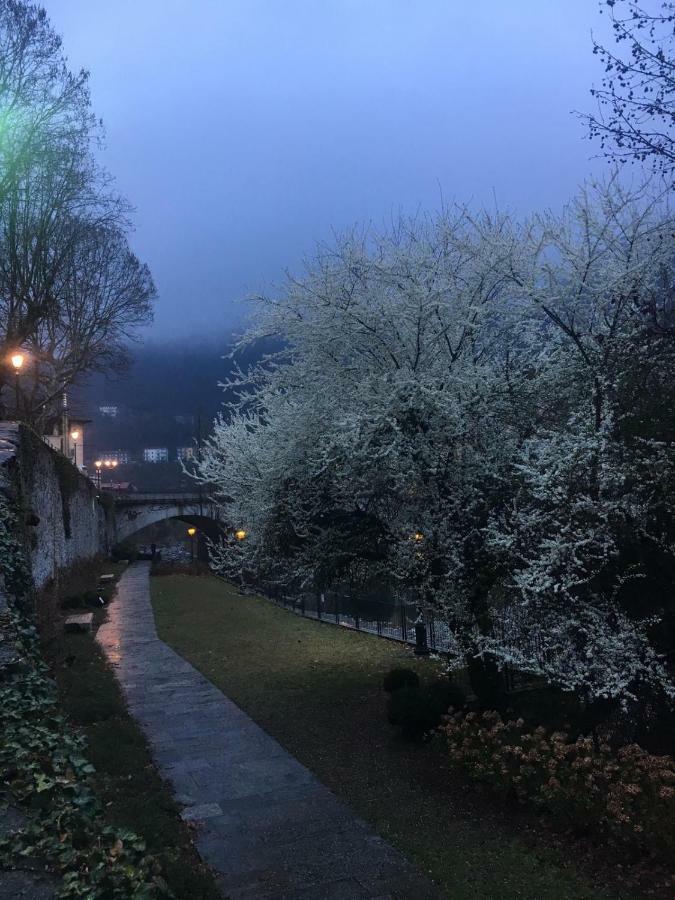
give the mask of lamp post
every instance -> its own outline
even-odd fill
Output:
[[[73,461],[76,467],[78,466],[77,459],[77,442],[80,436],[80,433],[78,429],[74,429],[70,432],[70,436],[73,442]]]
[[[194,538],[196,534],[197,529],[194,527],[190,527],[187,529],[187,533],[190,539],[191,558],[191,562],[194,562]]]
[[[101,468],[103,464],[103,460],[96,460],[94,464],[96,471],[96,485],[99,491],[101,490]]]
[[[17,419],[19,415],[19,377],[25,361],[25,355],[20,352],[16,352],[11,355],[10,360],[14,370],[15,377],[14,381],[15,385],[15,404]]]
[[[418,604],[418,615],[414,622],[415,642],[414,654],[417,656],[428,656],[430,652],[428,645],[426,624],[423,612],[422,606]],[[421,545],[425,540],[425,534],[418,530],[413,534],[412,539],[417,545]],[[417,558],[422,558],[423,554],[420,549],[416,553]]]
[[[245,540],[247,536],[247,531],[242,528],[238,528],[234,533],[236,540],[241,542]],[[244,593],[244,573],[242,568],[240,575],[240,584],[239,593],[243,595]]]
[[[95,462],[97,468],[99,481],[99,488],[101,488],[101,466],[109,470],[117,468],[118,462],[116,459],[103,459],[105,460]]]

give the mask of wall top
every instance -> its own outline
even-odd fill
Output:
[[[0,465],[4,465],[8,461],[16,456],[17,450],[20,442],[19,427],[19,422],[4,421],[0,423]]]

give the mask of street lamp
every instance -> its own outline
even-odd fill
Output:
[[[96,460],[94,464],[96,469],[96,481],[97,487],[100,492],[101,486],[101,468],[103,464],[103,460]]]
[[[77,442],[80,436],[79,430],[73,429],[70,434],[70,436],[73,442],[74,451],[73,453],[74,463],[77,468]]]
[[[19,411],[19,377],[25,361],[25,355],[19,351],[10,355],[10,361],[13,367],[15,375],[15,403],[17,418]]]
[[[418,615],[414,623],[415,639],[415,645],[414,654],[417,656],[428,656],[430,652],[428,645],[426,624],[421,604],[418,607]],[[425,540],[425,536],[421,531],[417,531],[412,536],[413,540],[416,544],[420,544]],[[423,557],[422,551],[416,551],[415,555],[419,558]]]
[[[238,528],[234,533],[234,535],[237,541],[242,541],[246,539],[247,535],[247,531],[242,528]],[[240,574],[240,584],[239,593],[243,595],[245,582],[244,581],[244,574],[243,569]]]
[[[197,529],[194,527],[190,527],[187,529],[187,533],[190,539],[191,555],[191,562],[194,562],[194,538],[196,534]]]
[[[100,467],[104,467],[107,469],[115,469],[118,464],[118,460],[114,459],[106,459],[95,462],[95,466],[97,467],[99,484],[99,489],[101,486],[101,474],[102,468]]]

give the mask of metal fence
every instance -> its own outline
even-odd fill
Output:
[[[263,583],[256,587],[272,601],[300,615],[343,627],[372,634],[412,645],[416,643],[416,625],[424,625],[427,646],[433,652],[455,656],[458,649],[449,624],[430,610],[424,610],[416,603],[405,597],[382,599],[366,595],[355,596],[342,591],[328,591],[318,594],[304,592],[297,595],[285,592],[276,586]]]

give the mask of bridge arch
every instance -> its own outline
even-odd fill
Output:
[[[214,539],[225,530],[227,524],[220,518],[219,509],[215,503],[196,494],[175,493],[171,494],[148,494],[134,493],[115,497],[115,535],[117,543],[121,543],[148,526],[167,519],[176,519],[195,526],[209,538]]]

